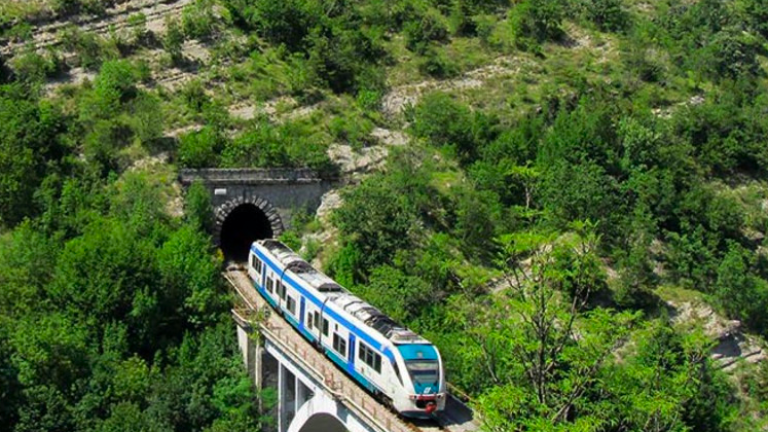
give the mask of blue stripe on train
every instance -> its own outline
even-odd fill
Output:
[[[276,308],[278,307],[277,302],[270,297],[264,288],[257,283],[253,282],[256,289],[265,299],[272,307]]]
[[[254,286],[256,289],[269,304],[274,308],[278,308],[278,303],[271,298],[263,287],[254,282]],[[317,338],[303,326],[299,329],[300,333],[306,338],[312,342],[314,342]],[[289,315],[284,313],[284,317],[289,321],[289,323],[296,327],[296,320]]]
[[[379,391],[384,392],[370,381],[362,375],[353,369],[348,368],[348,363],[344,360],[337,354],[329,349],[325,348],[324,351],[329,358],[335,363],[345,370],[358,382],[372,392]]]

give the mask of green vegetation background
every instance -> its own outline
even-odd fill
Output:
[[[413,138],[407,147],[392,150],[386,167],[343,193],[344,203],[332,216],[339,240],[330,246],[304,241],[305,252],[323,257],[328,272],[349,288],[436,343],[445,357],[450,381],[468,394],[487,431],[753,431],[765,428],[768,411],[768,366],[757,364],[738,377],[721,372],[709,356],[713,343],[696,325],[671,325],[665,291],[702,299],[755,335],[768,336],[768,262],[762,245],[768,223],[763,204],[768,197],[768,87],[765,75],[768,1],[492,0],[198,0],[185,7],[179,19],[169,18],[162,38],[146,30],[146,16],[132,16],[128,32],[99,36],[68,26],[59,33],[62,49],[22,50],[0,62],[0,423],[12,431],[252,431],[270,423],[256,408],[259,397],[269,406],[271,394],[256,394],[243,373],[228,315],[230,303],[218,274],[221,264],[208,239],[207,196],[198,186],[188,190],[182,218],[167,210],[174,191],[168,186],[177,166],[308,166],[328,173],[338,169],[327,156],[328,144],[339,141],[359,150],[375,143],[369,136],[374,127],[404,128]],[[418,80],[450,80],[501,57],[521,68],[475,92],[431,92],[400,114],[385,113],[383,98],[392,88]],[[0,30],[5,41],[21,44],[51,17],[103,14],[112,3],[96,0],[9,2],[0,16]],[[211,67],[199,70],[200,78],[173,92],[156,85],[146,52],[161,48],[160,67],[195,70],[183,47],[192,38],[212,46]],[[264,114],[246,122],[230,115],[227,106],[243,100],[262,101],[286,97],[321,110],[307,118],[275,120]],[[69,74],[76,67],[97,73],[94,80],[48,92],[45,83]],[[284,237],[295,246],[320,224],[309,218]],[[137,160],[165,152],[172,165],[136,170]],[[572,47],[584,44],[604,49],[599,57]],[[166,131],[198,125],[174,139]]]

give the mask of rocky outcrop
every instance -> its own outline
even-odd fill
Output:
[[[737,320],[728,320],[718,314],[709,306],[700,302],[689,301],[685,302],[666,301],[672,309],[672,321],[679,324],[694,323],[701,325],[703,330],[716,344],[712,350],[711,357],[718,367],[726,371],[733,371],[741,362],[755,363],[766,359],[766,353],[759,339],[743,332],[742,323]]]

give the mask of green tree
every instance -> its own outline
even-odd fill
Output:
[[[524,39],[531,39],[540,43],[549,40],[556,40],[562,37],[563,32],[561,26],[565,13],[564,2],[561,0],[553,0],[533,1],[527,0],[515,5],[509,12],[509,20],[513,31],[517,38]]]
[[[198,131],[190,132],[181,136],[179,142],[178,157],[183,166],[191,168],[204,168],[217,166],[218,155],[224,146],[225,140],[218,132],[209,126],[207,126]]]
[[[590,20],[594,22],[602,31],[621,31],[626,29],[629,23],[629,14],[623,8],[623,0],[591,0],[586,6],[587,14]]]
[[[403,30],[406,38],[406,47],[410,50],[422,54],[426,53],[427,49],[431,43],[444,43],[448,41],[449,37],[448,29],[442,16],[437,11],[429,10],[416,19],[406,23]]]
[[[613,362],[601,372],[602,389],[609,398],[602,416],[609,422],[618,419],[625,430],[664,431],[729,431],[736,414],[730,402],[728,383],[714,369],[708,358],[711,343],[700,330],[686,329],[679,332],[658,321],[653,321],[634,335],[634,346],[622,353],[622,362]]]
[[[714,285],[715,298],[725,310],[729,316],[743,320],[749,327],[764,333],[768,328],[768,322],[765,318],[763,312],[768,305],[768,283],[750,274],[746,253],[741,247],[731,243],[728,252],[723,259],[717,269],[717,279]]]
[[[30,204],[35,190],[42,180],[48,160],[54,162],[65,154],[65,150],[59,142],[59,134],[64,131],[65,126],[61,115],[57,109],[49,103],[39,101],[32,95],[27,94],[20,86],[14,85],[0,86],[0,154],[0,226],[10,227],[21,221],[24,217],[33,215],[36,209]]]
[[[616,314],[604,309],[585,310],[592,288],[592,283],[572,283],[582,280],[586,282],[592,279],[590,262],[595,253],[596,236],[588,231],[570,240],[547,235],[525,234],[502,237],[503,254],[499,255],[511,287],[501,293],[491,295],[482,302],[468,302],[463,297],[456,298],[449,309],[450,319],[465,332],[456,362],[470,365],[486,378],[468,385],[481,390],[477,405],[489,427],[501,430],[527,428],[542,430],[567,430],[598,422],[595,414],[581,409],[590,397],[591,390],[599,383],[599,374],[610,360],[612,352],[624,345],[638,316],[630,313]],[[570,253],[571,259],[566,268],[559,261]],[[574,289],[570,294],[561,290],[568,284]]]
[[[185,220],[193,227],[201,232],[210,232],[214,224],[212,200],[210,194],[201,181],[195,181],[189,187],[186,192],[184,203]]]
[[[210,250],[210,238],[200,233],[194,226],[187,226],[180,229],[173,234],[157,253],[158,267],[165,289],[162,294],[161,303],[165,303],[170,307],[181,304],[185,309],[184,315],[189,323],[196,325],[204,325],[216,322],[218,315],[225,310],[226,299],[221,288],[219,270],[220,263],[213,259]]]
[[[424,97],[414,109],[412,129],[415,135],[426,139],[435,146],[449,148],[463,161],[468,163],[476,159],[481,146],[495,138],[496,132],[496,120],[481,113],[473,114],[467,106],[456,101],[446,93],[436,92]]]

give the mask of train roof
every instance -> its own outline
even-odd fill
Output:
[[[351,293],[325,274],[317,270],[284,244],[277,240],[267,239],[258,242],[269,251],[283,266],[305,282],[320,292],[330,294],[329,300],[395,344],[419,344],[430,343],[422,337],[396,322],[378,309]]]
[[[365,324],[396,344],[405,343],[428,343],[422,337],[399,324],[381,311],[358,297],[351,294],[336,296],[332,301],[354,316]]]
[[[300,261],[304,261],[299,255],[282,243],[276,240],[268,239],[259,241],[260,244],[265,248],[285,267],[290,267],[295,262]]]
[[[345,290],[331,278],[317,270],[288,247],[279,241],[271,240],[262,240],[261,243],[286,269],[291,271],[298,277],[314,288],[321,292],[340,292]]]

